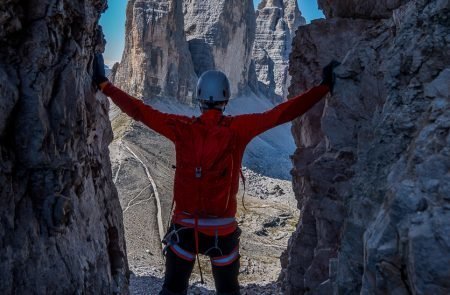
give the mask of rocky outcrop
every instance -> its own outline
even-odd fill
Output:
[[[255,13],[252,1],[230,0],[188,0],[183,2],[184,10],[185,30],[192,58],[197,76],[201,75],[204,71],[214,69],[220,70],[227,74],[230,80],[232,96],[239,94],[247,87],[249,78],[251,57],[255,31]]]
[[[257,82],[255,92],[260,93],[275,101],[281,101],[287,98],[290,77],[288,73],[289,63],[289,55],[291,51],[291,46],[292,40],[298,27],[306,23],[305,19],[302,17],[296,0],[264,0],[259,3],[256,13],[256,33],[252,56],[253,56]]]
[[[261,1],[256,17],[252,1],[216,1],[194,0],[181,2],[173,0],[159,1],[134,0],[128,2],[126,29],[126,44],[121,63],[113,73],[113,82],[135,96],[143,98],[162,98],[166,100],[176,100],[186,103],[192,102],[197,77],[207,70],[216,69],[224,71],[230,79],[233,96],[245,94],[249,87],[259,95],[271,98],[277,102],[286,98],[290,78],[288,74],[288,57],[291,50],[291,42],[297,28],[305,22],[298,8],[297,2],[293,0]]]
[[[144,97],[148,98],[161,97],[171,100],[177,100],[191,104],[197,80],[183,29],[184,23],[182,9],[182,1],[173,0],[159,1],[134,0],[128,2],[126,19],[126,36],[125,47],[122,60],[114,76],[114,83],[133,95],[137,97]]]
[[[294,134],[298,147],[294,157],[294,185],[302,215],[283,260],[284,270],[282,277],[286,294],[449,294],[448,275],[450,271],[450,186],[449,136],[450,92],[450,45],[449,1],[416,0],[399,7],[398,2],[383,6],[379,1],[370,14],[353,11],[352,18],[333,18],[315,22],[298,30],[291,59],[291,72],[293,79],[290,95],[296,95],[320,81],[320,68],[333,58],[341,60],[335,93],[294,124]],[[336,11],[340,0],[322,4],[329,16],[347,16],[328,12]]]
[[[352,18],[373,19],[388,18],[392,17],[392,11],[402,5],[408,2],[409,0],[381,0],[376,1],[370,0],[347,0],[343,1],[325,0],[318,0],[319,9],[322,9],[326,17],[329,18],[335,17]]]
[[[26,1],[7,0],[0,3],[0,250],[0,294],[126,294],[128,269],[120,204],[112,180],[108,149],[112,134],[108,118],[108,100],[104,97],[96,97],[90,75],[97,32],[97,23],[100,13],[106,7],[106,1]]]

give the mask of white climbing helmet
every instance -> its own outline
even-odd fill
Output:
[[[214,108],[214,105],[218,103],[228,102],[230,95],[230,87],[229,80],[223,72],[215,70],[210,70],[203,73],[200,77],[198,81],[196,90],[197,98],[201,104],[202,107],[210,108]]]

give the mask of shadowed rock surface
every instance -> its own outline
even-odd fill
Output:
[[[0,294],[127,294],[128,269],[122,220],[122,212],[112,180],[108,148],[113,136],[108,117],[108,100],[104,97],[96,96],[91,80],[91,70],[94,50],[100,39],[97,23],[100,13],[106,8],[106,1],[7,1],[0,2],[0,229]]]
[[[320,81],[314,81],[309,77],[319,77],[321,68],[333,58],[343,61],[337,72],[337,83],[335,94],[294,123],[294,134],[298,147],[294,157],[294,186],[302,213],[299,224],[283,260],[284,270],[282,277],[286,294],[448,294],[450,290],[450,185],[450,96],[450,42],[449,1],[416,0],[399,7],[400,1],[360,1],[354,8],[359,11],[345,9],[352,1],[319,1],[328,16],[350,16],[317,21],[298,30],[291,57],[292,95],[305,90]]]
[[[337,17],[371,19],[390,18],[392,15],[392,11],[402,5],[408,2],[410,0],[379,0],[375,1],[371,0],[318,0],[319,9],[322,9],[327,18]]]

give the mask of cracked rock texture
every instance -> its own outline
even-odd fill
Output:
[[[137,97],[158,98],[165,100],[175,100],[192,105],[197,78],[206,70],[217,69],[224,71],[230,79],[233,97],[240,95],[248,95],[249,88],[262,97],[267,97],[277,102],[286,99],[290,77],[288,73],[288,58],[293,37],[297,28],[305,22],[295,0],[264,1],[260,3],[259,9],[255,15],[253,1],[221,1],[191,0],[183,1],[167,0],[163,1],[143,0],[128,1],[125,48],[121,63],[113,68],[112,81],[127,92]]]
[[[293,131],[298,148],[294,156],[294,187],[302,214],[296,231],[282,260],[284,270],[281,277],[285,294],[450,294],[450,95],[450,1],[415,0],[399,6],[406,1],[375,1],[360,1],[351,9],[347,9],[354,1],[319,1],[329,17],[341,17],[318,21],[298,29],[291,58],[291,73],[293,80],[290,92],[293,96],[319,82],[321,68],[334,57],[343,63],[338,69],[335,93],[294,123]],[[376,6],[369,9],[369,2]]]
[[[115,188],[112,182],[108,145],[112,139],[112,132],[108,118],[108,100],[104,97],[96,97],[91,82],[91,70],[94,50],[99,41],[98,18],[106,5],[106,1],[21,1],[9,0],[0,2],[0,250],[0,294],[127,294],[128,270],[122,220],[122,213]]]
[[[160,97],[178,100],[191,104],[197,80],[185,35],[183,29],[184,25],[182,1],[175,0],[163,1],[132,0],[128,2],[126,17],[126,37],[124,53],[120,64],[114,74],[114,82],[127,92],[137,97],[145,97],[149,98]]]
[[[184,10],[185,31],[196,73],[199,77],[205,70],[217,69],[223,71],[228,77],[230,81],[232,96],[239,94],[248,86],[253,43],[255,34],[255,14],[253,1],[231,0],[183,0]]]
[[[322,9],[327,18],[335,17],[352,18],[372,19],[389,18],[392,16],[392,11],[402,5],[408,2],[410,0],[379,0],[375,1],[371,0],[318,0],[319,9]]]
[[[289,63],[289,55],[292,49],[291,45],[297,29],[300,25],[306,24],[305,20],[302,16],[298,7],[296,0],[264,0],[259,3],[256,13],[256,32],[254,45],[252,53],[257,81],[256,92],[261,93],[265,96],[275,101],[281,101],[286,99],[288,94],[288,88],[290,81],[290,77],[288,73]]]

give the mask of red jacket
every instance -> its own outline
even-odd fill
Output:
[[[103,88],[103,93],[110,97],[121,110],[136,120],[140,121],[155,131],[169,139],[175,144],[176,154],[176,170],[174,185],[174,198],[175,202],[174,221],[179,221],[187,216],[184,212],[189,206],[193,192],[189,191],[192,186],[184,181],[180,181],[181,177],[179,172],[184,167],[189,165],[189,160],[196,156],[192,154],[196,147],[190,147],[191,138],[205,135],[208,131],[208,126],[217,125],[223,118],[222,112],[217,110],[209,110],[205,112],[196,120],[190,117],[163,113],[137,99],[130,96],[110,83]],[[221,191],[231,196],[225,211],[216,211],[215,217],[227,218],[235,216],[237,208],[236,196],[238,192],[240,169],[244,151],[248,143],[259,134],[278,125],[288,122],[305,113],[329,91],[328,86],[317,86],[303,94],[287,101],[263,113],[250,114],[227,117],[227,126],[236,138],[236,146],[233,150],[232,157],[234,162],[231,180],[227,188],[223,188]],[[200,192],[199,198],[209,198],[210,191]]]

